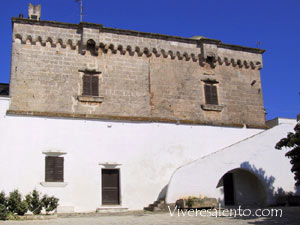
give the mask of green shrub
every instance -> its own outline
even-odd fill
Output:
[[[5,194],[3,190],[0,194],[0,204],[5,206],[6,208],[7,206],[7,199]]]
[[[44,195],[42,199],[43,207],[44,207],[46,211],[46,215],[47,214],[52,211],[56,209],[58,207],[58,203],[59,199],[54,197],[55,196],[49,197],[46,195]]]
[[[4,220],[8,219],[15,220],[20,218],[17,216],[22,216],[29,210],[34,214],[40,214],[43,208],[44,208],[47,214],[52,211],[53,211],[58,207],[58,203],[59,199],[53,196],[49,197],[45,194],[41,199],[41,194],[36,190],[34,190],[26,196],[24,200],[23,200],[21,195],[17,189],[12,192],[10,192],[7,198],[4,192],[0,192],[0,220]]]
[[[26,195],[26,202],[28,203],[29,209],[33,214],[37,215],[41,213],[42,209],[43,206],[42,201],[40,198],[40,194],[37,190],[33,190],[30,194]]]
[[[23,200],[18,206],[16,209],[16,213],[21,216],[23,216],[28,210],[28,204],[26,200]]]
[[[10,192],[8,199],[8,210],[13,213],[17,213],[19,215],[24,215],[28,210],[28,205],[26,201],[22,201],[22,197],[18,190],[14,190],[13,192]]]
[[[8,211],[6,205],[0,204],[0,220],[6,220],[8,216]]]
[[[8,199],[8,210],[11,212],[16,213],[18,207],[21,203],[22,199],[21,201],[21,194],[17,191],[19,190],[15,190],[12,192],[10,192]]]
[[[194,197],[189,196],[186,203],[189,208],[193,208],[192,207],[196,198]]]
[[[8,212],[7,220],[19,220],[20,218],[17,214],[10,212]]]

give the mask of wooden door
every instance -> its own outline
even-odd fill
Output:
[[[119,170],[117,169],[102,169],[102,204],[105,205],[118,205],[120,204],[119,183]]]
[[[226,173],[223,178],[224,192],[224,199],[225,205],[234,205],[234,189],[233,178],[233,174],[231,173]]]

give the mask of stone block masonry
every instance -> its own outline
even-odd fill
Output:
[[[265,126],[265,118],[261,86],[260,71],[262,67],[262,56],[263,50],[225,44],[218,40],[202,38],[192,39],[132,31],[106,28],[101,25],[85,23],[73,24],[45,21],[37,21],[20,18],[13,18],[13,36],[10,91],[11,103],[8,113],[17,114],[63,117],[93,118],[140,121],[149,121],[230,126],[244,126],[261,128]],[[92,101],[82,101],[80,97],[83,91],[83,79],[84,71],[96,71],[99,78],[99,96],[102,100]],[[204,86],[208,82],[213,82],[217,89],[218,105],[214,106],[206,105]],[[94,44],[95,55],[88,45],[90,39]]]

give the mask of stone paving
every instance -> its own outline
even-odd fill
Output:
[[[198,217],[182,216],[178,217],[177,215],[172,216],[168,213],[154,213],[134,212],[114,214],[80,214],[43,220],[17,221],[6,221],[0,222],[0,224],[9,225],[14,225],[18,224],[23,225],[68,225],[115,225],[119,224],[126,225],[191,225],[196,224],[211,225],[215,224],[230,225],[234,224],[239,225],[246,225],[250,224],[263,225],[299,225],[300,217],[300,207],[291,207],[287,208],[283,208],[283,217],[268,217],[262,218],[248,217],[238,218],[220,217],[196,216]]]

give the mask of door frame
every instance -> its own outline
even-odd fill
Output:
[[[121,172],[120,168],[101,168],[100,179],[100,205],[104,207],[115,206],[120,206],[122,205],[121,190]],[[103,190],[102,175],[102,171],[104,170],[117,170],[118,172],[119,178],[118,185],[119,183],[118,188],[119,204],[103,204]]]

